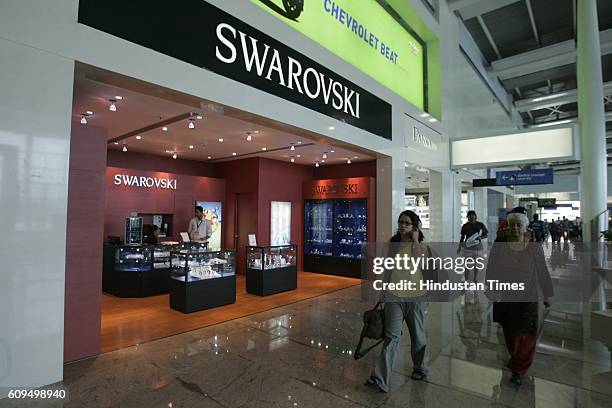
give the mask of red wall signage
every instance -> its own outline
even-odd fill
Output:
[[[370,187],[372,183],[372,179],[367,177],[360,177],[356,178],[334,179],[317,180],[303,183],[303,199],[339,199],[362,198],[370,198]]]

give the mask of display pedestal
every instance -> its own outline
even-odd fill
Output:
[[[304,271],[332,275],[354,278],[360,279],[362,276],[362,267],[363,259],[342,258],[338,257],[308,254],[304,254],[304,260],[303,267]]]
[[[153,296],[168,293],[170,281],[170,268],[147,269],[140,271],[124,271],[115,269],[115,255],[118,247],[114,246],[107,246],[104,248],[103,269],[103,291],[118,297],[142,297]]]
[[[246,292],[250,294],[261,296],[266,296],[287,291],[295,290],[297,287],[297,266],[293,265],[284,267],[264,270],[247,268],[246,273]]]
[[[213,279],[206,279],[186,282],[171,278],[170,297],[170,307],[175,310],[185,313],[190,313],[235,303],[236,301],[236,277],[235,274]]]

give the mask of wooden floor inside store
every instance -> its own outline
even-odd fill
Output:
[[[349,278],[303,272],[298,272],[298,288],[292,291],[264,297],[247,294],[245,290],[245,275],[237,275],[237,290],[236,303],[208,310],[186,314],[174,310],[169,307],[169,295],[164,295],[141,298],[120,298],[104,293],[102,296],[101,351],[106,352],[208,326],[246,316],[360,284],[361,280]]]

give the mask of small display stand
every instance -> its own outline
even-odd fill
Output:
[[[236,296],[235,251],[231,250],[217,251],[208,251],[183,249],[179,251],[172,251],[170,260],[171,270],[170,307],[184,313],[189,313],[234,303],[236,302]]]
[[[297,288],[297,245],[285,245],[281,246],[246,246],[247,255],[246,284],[246,293],[262,296],[293,290]]]

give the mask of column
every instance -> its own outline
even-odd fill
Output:
[[[405,183],[405,173],[404,158],[403,151],[388,157],[377,159],[376,198],[376,241],[382,243],[387,242],[396,231],[397,227],[397,219],[399,215],[404,209]]]
[[[598,233],[605,228],[604,217],[598,216],[607,209],[607,167],[603,86],[600,43],[597,12],[596,0],[579,0],[577,4],[577,72],[578,94],[578,108],[581,138],[581,183],[582,189],[581,208],[583,223],[583,237],[585,242],[596,241]],[[602,222],[597,223],[596,216]]]
[[[454,237],[458,236],[460,220],[461,194],[459,180],[455,172],[446,169],[438,171],[434,170],[430,170],[429,204],[430,212],[430,228],[427,241],[441,243],[459,241]]]

